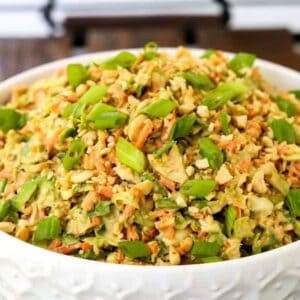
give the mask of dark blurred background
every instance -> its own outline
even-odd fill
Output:
[[[143,1],[135,0],[0,0],[0,80],[36,65],[72,55],[110,49],[134,47],[141,47],[148,41],[155,41],[161,46],[171,46],[185,45],[190,47],[213,48],[237,52],[241,51],[254,52],[260,57],[285,65],[300,71],[300,0],[294,0],[149,0]]]

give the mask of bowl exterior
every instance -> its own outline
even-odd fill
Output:
[[[284,299],[300,299],[300,241],[262,254],[241,259],[224,262],[201,265],[177,266],[168,267],[116,265],[85,260],[58,254],[44,250],[18,240],[0,231],[0,300],[35,300],[39,299],[52,300],[126,300],[154,299],[165,300],[220,299],[225,300],[244,299],[248,300],[265,299],[279,300]],[[12,87],[19,84],[30,83],[37,79],[48,75],[56,69],[74,61],[83,63],[111,56],[114,52],[106,52],[82,56],[56,62],[30,70],[5,81],[0,84],[0,99],[6,101]],[[259,60],[257,64],[262,70],[263,75],[270,81],[287,89],[300,88],[300,74],[296,72],[274,64]],[[193,50],[196,55],[200,55],[202,50]],[[170,53],[175,49],[168,49]]]

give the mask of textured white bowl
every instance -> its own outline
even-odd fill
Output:
[[[16,239],[0,231],[0,300],[45,300],[132,300],[175,300],[218,299],[227,300],[244,299],[248,300],[265,299],[279,300],[284,299],[300,299],[300,241],[262,254],[235,260],[201,265],[169,266],[164,267],[115,265],[86,260],[54,253],[31,245]],[[80,56],[58,61],[29,70],[0,83],[0,98],[2,102],[6,100],[13,86],[32,82],[48,75],[58,68],[62,67],[71,62],[79,62],[84,63],[101,59],[114,55],[117,51],[112,51]],[[300,88],[300,74],[284,67],[265,61],[257,60],[256,65],[260,67],[265,77],[271,82],[285,89],[293,89]],[[194,54],[200,55],[204,50],[193,50]],[[174,49],[165,49],[169,52],[174,52]],[[135,52],[138,50],[129,50]]]

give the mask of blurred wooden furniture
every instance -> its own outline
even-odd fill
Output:
[[[62,38],[46,38],[14,39],[5,39],[7,38],[0,39],[0,80],[1,80],[37,65],[48,62],[71,55],[70,48],[71,47],[69,38],[66,37]]]
[[[127,28],[99,29],[92,29],[87,32],[86,38],[87,52],[93,52],[103,50],[115,49],[122,48],[143,47],[147,42],[152,41],[157,42],[159,46],[165,47],[169,46],[170,47],[184,44],[184,33],[181,28],[167,27],[166,26],[162,28],[141,27],[134,29]]]
[[[213,28],[208,29],[196,28],[196,38],[197,46],[204,48],[208,48],[221,49],[227,51],[237,52],[241,51],[254,53],[259,57],[278,63],[285,65],[294,69],[300,70],[300,56],[293,52],[293,37],[290,32],[284,29],[244,30],[238,30],[236,31],[215,29]]]
[[[67,18],[64,25],[69,35],[75,40],[82,39],[87,46],[88,51],[97,51],[101,50],[125,48],[140,47],[149,41],[155,41],[161,46],[168,46],[170,47],[194,42],[193,28],[196,26],[201,26],[209,28],[214,27],[222,28],[222,18],[218,16],[138,16],[136,17],[71,17]]]

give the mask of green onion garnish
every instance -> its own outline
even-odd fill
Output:
[[[228,116],[226,112],[222,111],[220,114],[220,120],[222,133],[225,135],[228,135],[229,133],[229,123]]]
[[[279,96],[277,99],[277,104],[280,110],[286,113],[288,116],[289,117],[295,116],[297,113],[297,108],[295,104],[284,98]]]
[[[298,217],[300,216],[300,189],[291,189],[288,194],[287,197],[287,203],[289,207],[290,211],[293,216]]]
[[[73,140],[70,146],[64,156],[62,161],[63,165],[66,170],[70,170],[74,168],[79,162],[81,158],[81,157],[84,153],[85,149],[85,145],[84,142],[79,139],[75,139],[77,140]]]
[[[161,210],[161,208],[176,209],[178,208],[178,206],[175,200],[168,198],[163,198],[155,201],[155,206],[156,208],[160,208]]]
[[[94,121],[94,128],[97,129],[109,129],[118,128],[124,125],[128,119],[128,115],[120,111],[119,111],[112,106],[106,104],[100,103],[96,105],[95,105],[89,114],[88,114],[86,119],[89,121]]]
[[[26,123],[27,120],[25,115],[23,115],[16,111],[12,109],[8,108],[0,108],[0,130],[1,130],[6,133],[7,132],[12,129],[18,130],[19,129],[23,128],[23,127]]]
[[[277,141],[281,142],[285,141],[289,144],[295,144],[296,142],[296,133],[294,127],[284,119],[275,119],[270,122],[270,126],[273,132],[274,137]]]
[[[12,204],[16,209],[20,211],[21,210],[24,208],[25,203],[29,201],[36,191],[38,187],[39,183],[38,180],[34,180],[34,181],[27,182],[21,186],[20,190],[18,194],[18,195],[11,199],[12,203]]]
[[[201,198],[206,196],[212,192],[215,188],[217,183],[213,180],[208,180],[192,179],[194,180],[189,180],[187,181],[181,186],[180,191],[183,195],[187,195],[196,197]]]
[[[225,227],[226,233],[228,237],[231,237],[234,224],[237,215],[237,211],[235,207],[231,205],[229,205],[226,210],[225,213]]]
[[[219,243],[215,242],[202,242],[197,240],[196,242],[195,240],[193,247],[191,251],[191,255],[197,258],[205,258],[218,256],[222,247]]]
[[[300,90],[292,90],[290,91],[289,92],[289,93],[294,94],[297,99],[300,100]]]
[[[144,49],[144,58],[147,60],[151,60],[157,55],[158,51],[158,44],[154,42],[147,42],[149,43],[145,44]]]
[[[76,87],[80,84],[86,81],[87,77],[87,69],[81,64],[69,64],[67,67],[67,78],[69,83],[72,87]]]
[[[3,201],[5,200],[0,200],[0,222],[9,214],[11,206],[11,201],[9,200]]]
[[[111,210],[111,209],[110,205],[113,204],[109,201],[102,201],[96,205],[93,211],[92,210],[89,214],[90,217],[100,216],[104,216],[109,214]]]
[[[174,124],[170,133],[170,139],[175,139],[187,136],[190,132],[191,131],[193,126],[197,119],[197,117],[193,114],[189,115],[187,115],[182,117],[177,120],[175,124]]]
[[[201,57],[202,58],[210,58],[212,55],[216,54],[216,50],[212,49],[207,49],[203,54]]]
[[[209,263],[218,262],[222,260],[220,257],[216,256],[211,256],[213,257],[202,257],[201,260],[203,263]]]
[[[97,85],[90,87],[88,91],[81,97],[79,101],[88,104],[95,104],[101,101],[105,97],[107,93],[108,87],[103,85]]]
[[[64,130],[60,137],[60,141],[62,142],[69,137],[75,137],[77,133],[76,129],[74,128],[68,128]]]
[[[0,194],[4,192],[6,186],[8,181],[7,178],[5,178],[1,180],[0,183]]]
[[[199,143],[200,154],[204,157],[207,158],[210,166],[212,169],[217,170],[220,168],[224,161],[224,153],[219,149],[217,145],[213,143],[213,141],[208,138],[204,137],[205,138],[200,138]]]
[[[163,118],[167,116],[176,106],[176,105],[173,101],[165,99],[160,99],[153,102],[144,108],[143,108],[141,112],[149,116],[154,118],[157,117]]]
[[[203,104],[207,106],[209,110],[214,110],[227,103],[228,101],[239,100],[242,98],[247,91],[247,87],[243,84],[239,82],[227,82],[229,83],[224,83],[220,85],[214,90],[208,93],[204,98]]]
[[[122,241],[124,242],[119,242],[118,246],[125,255],[126,256],[131,259],[148,257],[150,255],[150,251],[144,242],[140,241]]]
[[[116,146],[116,155],[118,160],[122,163],[139,173],[141,173],[144,169],[146,164],[146,160],[143,152],[138,149],[132,144],[125,139],[121,137],[121,139],[120,137]]]
[[[42,219],[38,222],[36,230],[33,237],[33,241],[36,242],[40,242],[42,241],[54,239],[58,237],[61,231],[61,227],[59,218],[55,216],[50,216]]]
[[[159,158],[164,154],[168,152],[173,146],[175,143],[175,141],[169,141],[165,144],[159,149],[153,153],[154,158]]]
[[[205,75],[199,74],[192,72],[184,72],[183,71],[182,76],[187,82],[189,84],[198,89],[210,89],[214,88],[215,85],[214,84],[209,78],[209,77]]]
[[[96,85],[89,88],[89,89],[80,99],[77,103],[69,104],[66,107],[63,113],[63,118],[74,117],[78,118],[81,117],[87,105],[90,105],[95,104],[103,100],[103,99],[107,93],[107,86],[100,85]]]
[[[243,71],[244,69],[251,68],[253,65],[255,61],[256,57],[254,54],[245,53],[241,52],[241,53],[236,54],[230,61],[228,64],[228,67],[234,71],[234,72],[239,73]]]
[[[104,69],[115,69],[119,66],[125,68],[129,68],[134,64],[136,60],[136,56],[133,54],[127,51],[123,51],[114,57],[103,62],[101,65]]]

